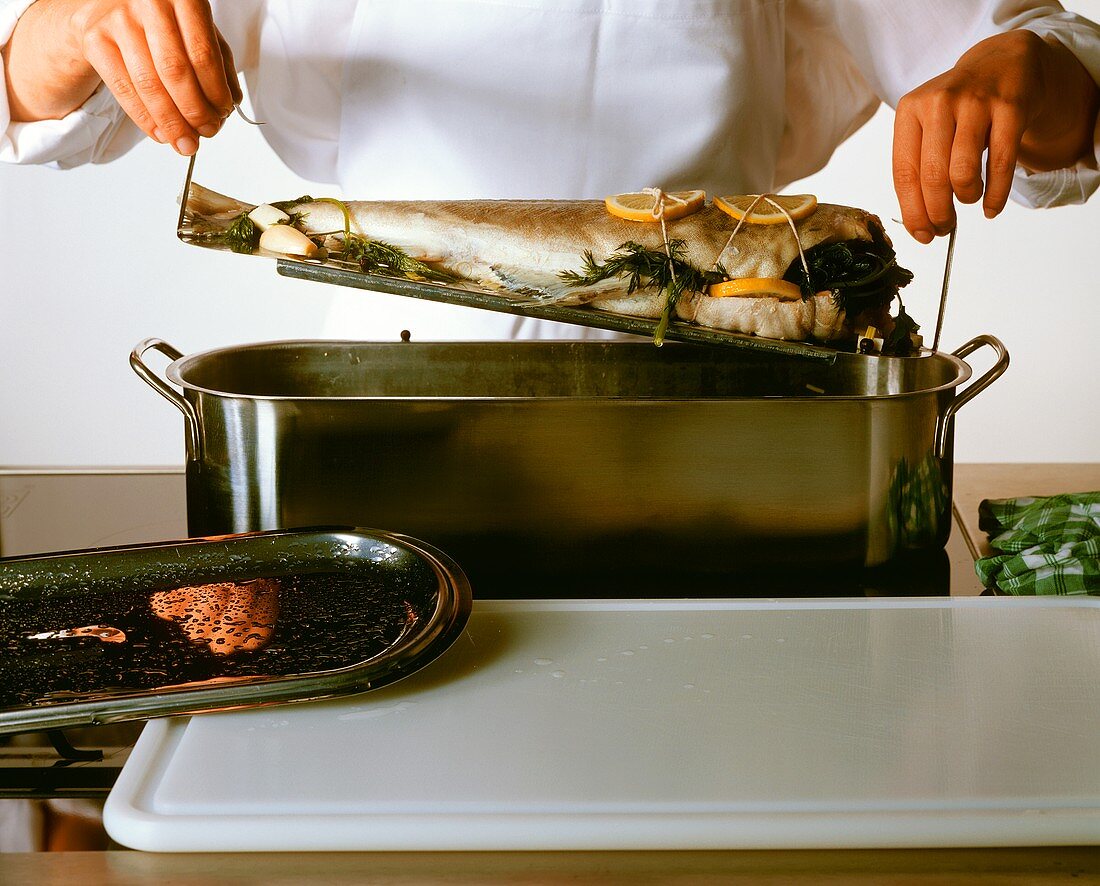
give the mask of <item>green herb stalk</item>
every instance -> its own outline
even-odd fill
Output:
[[[663,290],[666,295],[665,305],[654,338],[654,344],[661,345],[677,303],[685,292],[705,292],[708,286],[726,280],[727,274],[720,265],[715,271],[701,271],[686,261],[686,242],[682,239],[671,239],[668,244],[668,252],[646,247],[634,241],[623,243],[605,262],[597,263],[591,251],[586,250],[583,255],[582,271],[565,271],[558,275],[569,286],[591,286],[608,279],[621,278],[627,280],[627,293],[631,294],[641,288],[653,288]]]

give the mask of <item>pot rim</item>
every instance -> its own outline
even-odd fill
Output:
[[[955,367],[954,377],[941,384],[916,390],[869,394],[815,394],[784,396],[743,396],[697,398],[678,396],[545,396],[355,395],[299,395],[251,394],[220,390],[193,383],[185,378],[186,371],[193,363],[222,355],[247,351],[308,346],[326,346],[334,348],[369,345],[400,348],[428,345],[463,346],[504,345],[529,348],[557,345],[654,347],[650,342],[591,340],[448,340],[415,342],[370,341],[346,339],[286,339],[224,346],[184,355],[172,361],[164,371],[167,379],[188,391],[222,399],[273,402],[373,402],[473,402],[492,401],[515,402],[608,402],[620,400],[643,402],[822,402],[900,400],[953,391],[973,377],[973,370],[965,360],[953,353],[927,351],[916,357],[871,356],[837,351],[837,361],[872,359],[879,361],[942,360]],[[676,348],[692,348],[690,344],[675,343]]]

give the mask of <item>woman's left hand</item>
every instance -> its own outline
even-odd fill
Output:
[[[982,199],[986,217],[993,218],[1005,207],[1017,162],[1036,172],[1071,166],[1092,149],[1100,95],[1100,89],[1074,55],[1055,40],[1047,41],[1028,30],[1013,30],[987,38],[967,51],[951,70],[931,80],[901,98],[896,109],[893,152],[893,177],[905,227],[922,244],[951,231],[955,225],[954,198],[969,204]],[[988,151],[983,180],[983,154]]]

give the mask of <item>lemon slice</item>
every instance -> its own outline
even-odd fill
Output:
[[[652,222],[660,220],[654,214],[656,195],[645,192],[636,192],[609,196],[605,198],[606,209],[613,216],[632,221]],[[688,190],[690,191],[669,192],[665,195],[663,218],[667,221],[684,217],[700,210],[705,204],[706,196],[704,190]]]
[[[791,282],[776,278],[742,278],[711,285],[708,289],[708,295],[715,298],[736,297],[771,297],[787,301],[791,301],[801,299],[802,295],[800,287]]]
[[[817,199],[814,195],[805,194],[801,195],[767,195],[769,199],[783,207],[794,221],[798,221],[810,215],[817,208]],[[741,220],[754,202],[761,195],[738,195],[734,196],[715,197],[714,205],[735,219]],[[753,224],[770,225],[787,223],[787,218],[774,206],[762,199],[757,204],[745,222]]]

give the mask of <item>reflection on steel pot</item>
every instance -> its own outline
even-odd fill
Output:
[[[625,342],[394,343],[295,341],[233,347],[187,356],[158,339],[141,342],[130,357],[136,372],[186,414],[189,527],[194,535],[338,523],[387,528],[424,538],[453,554],[475,581],[488,575],[726,574],[769,566],[870,566],[887,562],[905,550],[942,547],[949,533],[954,413],[1004,371],[1009,355],[993,336],[979,336],[954,353],[902,359],[839,354],[833,363],[751,352]],[[972,374],[963,358],[984,345],[996,352],[996,362],[980,379],[961,390]],[[154,348],[173,360],[162,379],[145,364],[144,355]]]

